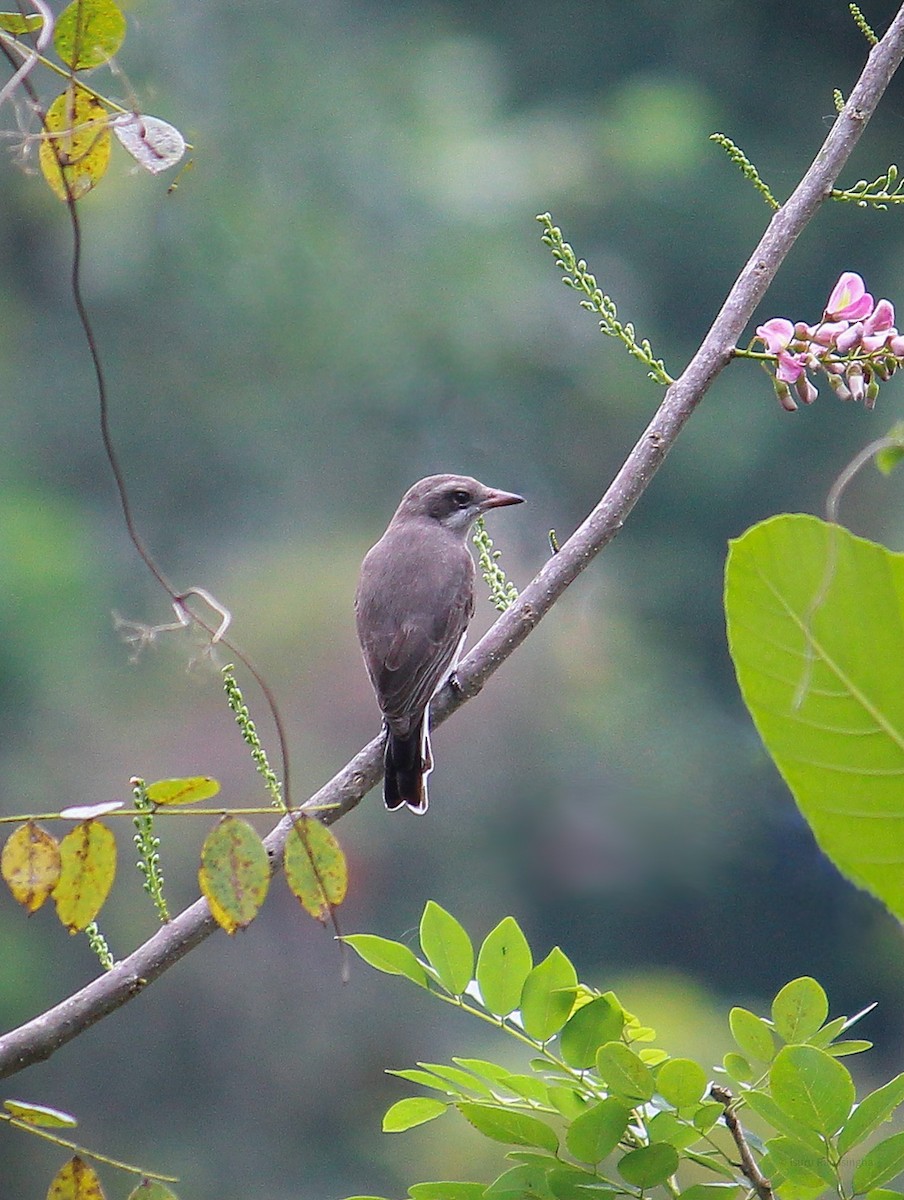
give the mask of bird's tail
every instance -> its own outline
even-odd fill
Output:
[[[417,813],[424,813],[428,806],[428,797],[426,779],[433,765],[428,729],[428,713],[405,738],[388,731],[384,759],[384,799],[386,808],[392,811],[404,806]]]

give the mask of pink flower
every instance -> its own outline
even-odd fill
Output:
[[[867,335],[871,335],[881,331],[889,330],[894,324],[895,314],[893,305],[886,299],[880,299],[871,313],[864,323],[864,330]]]
[[[768,354],[777,355],[789,345],[795,333],[795,326],[785,318],[773,318],[757,328],[756,336],[766,344]]]
[[[860,343],[862,337],[864,332],[864,326],[862,322],[857,322],[846,329],[837,336],[835,340],[835,346],[839,354],[844,355]]]
[[[830,296],[825,311],[827,317],[845,320],[859,320],[868,316],[873,310],[873,298],[866,290],[862,277],[853,272],[844,272],[839,278]]]
[[[819,345],[828,347],[850,327],[847,320],[831,322],[823,322],[811,330],[811,340]]]
[[[785,350],[780,350],[777,355],[776,379],[786,383],[796,383],[805,370],[802,360],[797,356]]]

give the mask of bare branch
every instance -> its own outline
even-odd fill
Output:
[[[791,247],[828,195],[904,55],[904,5],[881,41],[874,47],[853,92],[803,179],[786,204],[776,213],[686,370],[667,390],[664,400],[598,505],[457,668],[458,689],[444,688],[434,704],[434,724],[440,723],[478,692],[600,551],[615,537],[714,379],[727,364],[743,330]],[[199,899],[114,968],[47,1012],[0,1038],[0,1079],[52,1055],[58,1048],[134,996],[217,928],[205,901]],[[374,739],[304,805],[330,824],[355,807],[380,778],[382,738]],[[272,860],[277,862],[292,825],[285,817],[265,840]]]
[[[734,1095],[728,1088],[713,1084],[709,1093],[715,1100],[723,1105],[725,1124],[731,1134],[739,1153],[741,1171],[749,1181],[760,1200],[776,1200],[771,1182],[763,1174],[752,1153],[741,1125],[733,1108]]]

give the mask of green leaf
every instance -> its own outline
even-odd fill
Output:
[[[837,1175],[830,1163],[826,1161],[824,1152],[816,1152],[808,1146],[781,1135],[766,1142],[766,1149],[775,1166],[787,1181],[807,1187],[826,1185],[833,1187],[837,1182]]]
[[[361,958],[372,967],[387,974],[402,976],[424,988],[428,988],[428,977],[424,968],[409,947],[401,943],[370,934],[345,935],[342,940],[353,948]]]
[[[712,1129],[724,1112],[723,1104],[713,1101],[705,1101],[699,1105],[692,1115],[692,1120],[695,1128],[705,1133]]]
[[[125,17],[113,0],[74,0],[60,13],[54,31],[54,46],[62,61],[76,70],[92,68],[107,62],[119,49],[125,37],[126,29]]]
[[[2,1106],[17,1120],[30,1125],[42,1127],[69,1128],[77,1126],[77,1119],[66,1112],[45,1106],[13,1099],[5,1099]]]
[[[502,1085],[517,1096],[548,1107],[549,1103],[549,1087],[542,1079],[535,1075],[513,1073],[506,1076],[502,1081]]]
[[[825,991],[817,981],[809,977],[801,977],[785,985],[776,996],[772,1005],[772,1020],[778,1034],[788,1043],[804,1043],[822,1027],[828,1015],[828,1001]]]
[[[904,1101],[904,1072],[865,1097],[855,1109],[844,1125],[839,1135],[837,1146],[839,1154],[843,1155],[860,1143],[884,1122],[888,1120],[892,1114]]]
[[[555,1153],[558,1148],[558,1138],[554,1130],[539,1118],[514,1109],[471,1102],[460,1102],[456,1107],[473,1127],[490,1139],[509,1144],[538,1147]]]
[[[740,1190],[736,1184],[726,1183],[712,1183],[710,1184],[694,1184],[681,1191],[678,1200],[732,1200],[733,1193]]]
[[[707,1086],[707,1076],[700,1065],[689,1059],[674,1058],[667,1061],[660,1067],[656,1075],[656,1091],[670,1104],[676,1108],[682,1108],[699,1102]]]
[[[679,1155],[675,1148],[667,1143],[656,1143],[631,1151],[622,1158],[618,1164],[618,1171],[629,1184],[646,1189],[663,1183],[678,1169]]]
[[[420,923],[420,942],[424,954],[436,972],[442,985],[453,995],[461,995],[471,981],[474,969],[474,954],[470,937],[458,921],[432,899],[427,901]]]
[[[876,1188],[869,1191],[866,1195],[866,1200],[901,1200],[904,1195],[901,1191],[897,1190],[881,1188]]]
[[[485,1191],[485,1185],[475,1182],[437,1181],[412,1185],[409,1189],[409,1195],[415,1200],[481,1200]]]
[[[42,27],[44,18],[39,14],[32,14],[25,16],[19,13],[3,12],[0,15],[0,29],[12,34],[17,35],[34,32]]]
[[[627,1129],[632,1111],[615,1097],[609,1097],[594,1105],[575,1118],[567,1129],[565,1138],[568,1149],[579,1160],[591,1164],[599,1163],[614,1150]]]
[[[549,1101],[567,1120],[573,1121],[587,1110],[587,1103],[582,1094],[573,1087],[562,1085],[555,1085],[548,1088]]]
[[[429,1122],[444,1114],[448,1106],[445,1102],[428,1097],[413,1097],[400,1100],[388,1109],[383,1118],[382,1129],[385,1133],[401,1132]]]
[[[217,922],[230,934],[248,925],[258,912],[266,896],[270,881],[270,865],[269,858],[259,836],[247,821],[233,816],[226,816],[208,834],[202,847],[198,877],[200,887]]]
[[[817,1132],[784,1111],[770,1094],[752,1089],[744,1092],[744,1099],[751,1110],[763,1118],[778,1133],[783,1134],[794,1140],[805,1144],[818,1153],[822,1153],[824,1145]]]
[[[647,1123],[647,1130],[650,1142],[667,1142],[677,1149],[682,1150],[700,1141],[702,1135],[700,1130],[693,1125],[679,1118],[676,1113],[668,1111],[660,1111]],[[720,1111],[725,1111],[720,1104]]]
[[[126,1200],[179,1200],[174,1193],[160,1181],[145,1179],[130,1192]]]
[[[834,1057],[842,1057],[865,1052],[871,1049],[874,1044],[870,1041],[857,1039],[845,1040],[847,1041],[836,1042],[827,1048],[827,1052]]]
[[[514,918],[509,916],[503,919],[488,935],[480,948],[477,964],[476,977],[482,1001],[488,1011],[500,1017],[508,1015],[518,1006],[525,981],[532,968],[532,956],[527,940]]]
[[[711,1154],[701,1153],[688,1148],[684,1153],[684,1157],[707,1170],[725,1177],[730,1180],[735,1181],[736,1173],[734,1167],[723,1159]]]
[[[597,998],[577,1009],[567,1021],[561,1032],[559,1045],[562,1059],[570,1066],[579,1070],[592,1066],[595,1062],[597,1050],[603,1045],[619,1037],[624,1026],[624,1012],[614,996],[608,994]]]
[[[904,1132],[900,1132],[880,1142],[869,1150],[855,1168],[853,1175],[853,1188],[856,1193],[868,1192],[893,1179],[904,1169]]]
[[[484,1194],[485,1200],[527,1200],[531,1197],[547,1197],[551,1196],[547,1181],[550,1166],[544,1166],[537,1163],[530,1163],[512,1167],[486,1188]]]
[[[576,970],[571,962],[559,947],[554,947],[543,961],[534,967],[525,980],[520,1001],[521,1022],[528,1035],[541,1042],[545,1042],[560,1030],[568,1019],[573,1006],[578,982]]]
[[[347,889],[348,875],[346,859],[339,843],[332,831],[318,819],[299,815],[295,820],[293,827],[286,840],[284,850],[284,871],[288,886],[307,912],[316,919],[323,920],[330,911],[344,901]]]
[[[492,1096],[492,1092],[482,1081],[469,1072],[458,1067],[427,1062],[421,1062],[419,1066],[448,1081],[458,1089],[460,1095],[469,1092],[474,1092],[488,1097]],[[464,1095],[464,1099],[470,1099],[470,1095]]]
[[[603,1080],[608,1084],[610,1091],[634,1105],[651,1099],[655,1090],[655,1080],[652,1072],[628,1046],[621,1042],[612,1041],[598,1049],[596,1060],[597,1070]]]
[[[726,1073],[734,1080],[738,1082],[749,1083],[754,1079],[755,1074],[748,1060],[738,1053],[728,1052],[723,1056],[722,1065]]]
[[[878,470],[887,477],[904,457],[904,422],[899,421],[895,423],[885,436],[890,439],[895,439],[898,444],[885,446],[875,454],[874,461]]]
[[[757,525],[732,544],[726,571],[726,609],[730,647],[741,691],[760,735],[823,850],[845,876],[880,899],[899,918],[904,917],[904,797],[900,784],[904,766],[904,691],[900,684],[900,664],[904,659],[904,557],[808,515],[784,515]]]
[[[775,1043],[771,1030],[765,1021],[753,1013],[741,1007],[733,1007],[729,1015],[729,1024],[732,1035],[741,1052],[748,1057],[763,1062],[770,1062],[775,1052]]]
[[[827,1048],[836,1037],[846,1028],[847,1022],[847,1017],[838,1017],[827,1023],[815,1034],[808,1039],[811,1045],[815,1045],[820,1048]]]
[[[582,1170],[573,1164],[562,1163],[550,1170],[547,1177],[549,1189],[556,1200],[616,1200],[622,1193],[610,1188],[599,1187],[599,1178]]]
[[[413,1069],[387,1069],[386,1073],[395,1077],[453,1096],[459,1096],[463,1094],[459,1087],[429,1072],[412,1068]],[[475,1081],[473,1091],[480,1093],[480,1085]],[[487,1088],[484,1094],[489,1095],[489,1091]]]
[[[855,1088],[849,1072],[843,1065],[824,1051],[812,1046],[785,1046],[776,1056],[770,1072],[771,1095],[783,1111],[810,1129],[827,1136],[836,1133],[849,1118],[855,1098]]]

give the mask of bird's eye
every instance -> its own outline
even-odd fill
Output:
[[[453,502],[459,507],[463,508],[468,506],[471,500],[470,492],[462,489],[456,489],[451,494]]]

